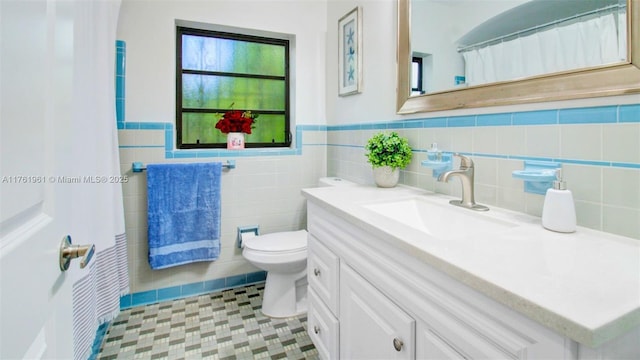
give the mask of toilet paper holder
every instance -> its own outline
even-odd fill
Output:
[[[246,226],[239,226],[237,229],[237,246],[238,248],[242,248],[243,244],[242,245],[243,238],[258,236],[259,234],[259,225],[250,225]]]

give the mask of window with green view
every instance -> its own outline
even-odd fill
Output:
[[[177,26],[177,67],[176,110],[177,146],[182,149],[193,148],[213,148],[226,146],[226,135],[216,128],[216,122],[229,110],[251,111],[257,117],[250,134],[246,134],[245,139],[246,147],[281,147],[290,145],[289,84],[289,44],[288,40],[188,28]]]

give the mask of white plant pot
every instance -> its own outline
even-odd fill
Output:
[[[394,169],[388,166],[381,167],[377,167],[373,168],[374,179],[376,184],[378,187],[387,188],[395,187],[398,183],[399,179],[400,170],[397,168]]]
[[[245,147],[245,134],[241,132],[231,132],[227,134],[227,149],[233,149],[235,150],[240,149],[244,149]]]

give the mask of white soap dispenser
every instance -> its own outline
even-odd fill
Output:
[[[546,193],[542,213],[542,224],[544,228],[557,232],[570,233],[576,231],[576,220],[575,205],[571,191],[566,189],[566,184],[562,177],[561,169],[557,169],[556,174],[556,181],[553,182],[553,187],[548,189]]]

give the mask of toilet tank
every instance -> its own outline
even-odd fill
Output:
[[[347,180],[337,177],[323,177],[319,179],[318,185],[319,187],[340,186],[353,186],[357,185],[357,184]]]

